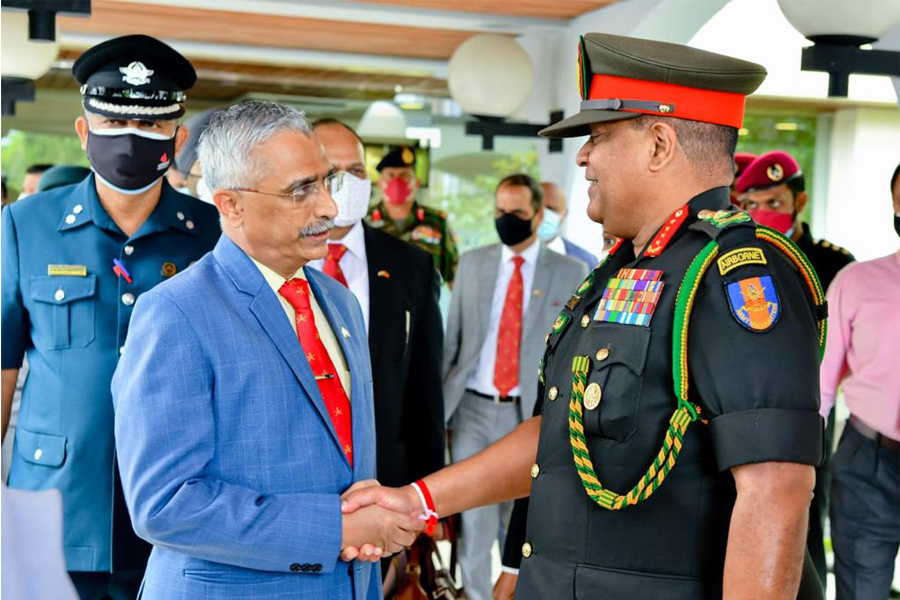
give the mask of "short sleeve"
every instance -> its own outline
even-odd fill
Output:
[[[707,418],[719,469],[724,471],[743,464],[776,461],[818,465],[823,457],[824,420],[819,416],[818,337],[814,309],[810,294],[793,264],[777,250],[754,239],[741,247],[763,249],[766,264],[750,263],[728,270],[723,276],[715,260],[704,277],[690,317],[688,350],[689,380],[689,398],[700,404]]]
[[[24,306],[21,294],[20,284],[18,241],[16,227],[9,207],[2,209],[2,231],[0,235],[2,270],[2,288],[0,292],[2,296],[2,369],[19,369],[22,365],[25,350],[28,344],[29,328],[28,313]]]

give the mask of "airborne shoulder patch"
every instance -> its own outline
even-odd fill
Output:
[[[737,268],[749,264],[755,264],[766,265],[767,261],[764,253],[762,249],[753,247],[743,247],[727,252],[717,259],[717,263],[720,275],[724,275]]]
[[[732,315],[740,324],[751,331],[764,332],[772,328],[780,316],[780,304],[774,283],[770,275],[742,279],[738,281],[725,284],[725,289]]]

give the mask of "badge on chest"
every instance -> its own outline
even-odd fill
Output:
[[[658,303],[664,284],[662,277],[663,272],[659,270],[635,269],[621,269],[614,278],[610,278],[594,314],[594,320],[598,321],[640,326],[648,326]]]

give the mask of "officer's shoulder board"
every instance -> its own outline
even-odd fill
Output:
[[[852,254],[846,249],[842,247],[832,243],[827,240],[822,239],[814,243],[817,247],[825,249],[832,252],[841,254],[847,257],[852,257]]]

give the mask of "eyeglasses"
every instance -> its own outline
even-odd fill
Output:
[[[266,195],[290,198],[294,207],[312,198],[316,197],[324,188],[332,196],[341,190],[344,182],[343,178],[344,172],[335,172],[326,176],[319,181],[314,181],[303,185],[289,192],[283,193],[270,192],[247,188],[236,188],[235,191],[241,191]]]

